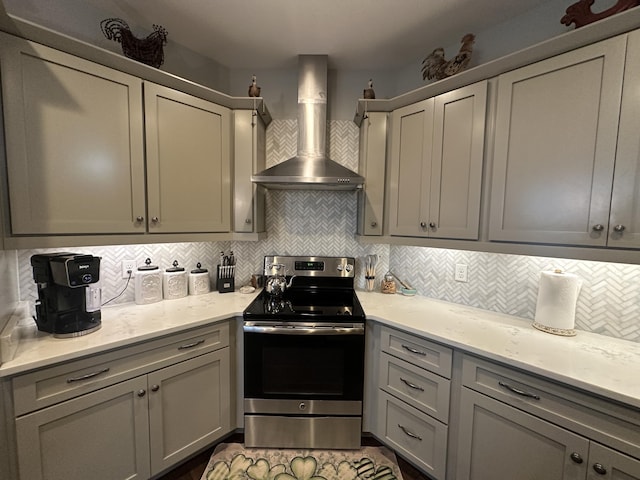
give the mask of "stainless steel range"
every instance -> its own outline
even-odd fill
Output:
[[[267,256],[264,260],[265,287],[244,312],[244,375],[245,445],[249,447],[358,449],[361,442],[364,359],[364,312],[354,291],[355,259],[347,257],[313,257]]]

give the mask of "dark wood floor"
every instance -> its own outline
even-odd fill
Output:
[[[204,472],[214,448],[212,447],[159,478],[158,480],[199,480]],[[423,474],[407,462],[400,457],[397,457],[399,466],[404,480],[428,480],[427,476]],[[244,437],[238,434],[223,440],[226,442],[233,442],[242,443]],[[376,446],[381,444],[374,439],[366,437],[363,440],[363,445]]]

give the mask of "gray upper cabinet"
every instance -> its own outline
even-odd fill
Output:
[[[632,248],[640,248],[640,95],[640,30],[629,34],[623,88],[620,121],[609,225],[608,246]]]
[[[10,209],[10,234],[14,236],[36,236],[153,233],[213,233],[230,231],[231,215],[230,155],[231,117],[229,109],[173,89],[147,82],[129,75],[44,46],[2,34],[0,50]]]
[[[626,36],[620,36],[588,46],[500,75],[498,82],[489,240],[594,246],[603,246],[607,243],[610,207],[625,59]],[[637,170],[637,128],[631,141],[636,143],[632,167]]]
[[[151,83],[144,82],[148,204],[148,228],[150,233],[225,232],[230,231],[230,111],[226,108],[181,92]]]
[[[388,114],[384,112],[370,112],[365,114],[360,127],[359,150],[359,172],[365,179],[364,188],[359,192],[358,219],[358,234],[363,235],[382,235],[383,229],[384,196],[386,164],[386,155],[387,121]]]
[[[391,122],[390,171],[389,177],[390,203],[389,214],[390,220],[389,231],[391,235],[457,239],[477,239],[479,231],[480,206],[487,97],[487,81],[482,81],[396,110],[392,113]]]
[[[0,46],[4,119],[10,199],[11,231],[14,235],[53,234],[134,233],[143,229],[135,217],[145,215],[142,92],[141,81],[134,77],[37,44],[2,35]]]
[[[266,125],[261,115],[255,110],[235,110],[233,113],[234,119],[234,188],[233,200],[234,206],[234,232],[243,233],[260,233],[265,231],[265,203],[266,191],[264,187],[251,182],[251,176],[266,168]]]

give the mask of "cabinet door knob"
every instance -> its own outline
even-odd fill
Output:
[[[142,216],[137,216],[136,218],[136,222],[140,223],[144,221],[144,217]]]
[[[140,397],[144,397],[146,393],[147,392],[143,389],[141,389],[137,392],[137,396]]]
[[[375,228],[377,226],[377,222],[373,221],[370,223],[371,227]]]
[[[430,222],[429,225],[430,228],[434,229],[436,228],[436,224],[434,222]]]
[[[249,218],[246,218],[245,221],[246,224],[251,224],[252,222],[253,221]]]
[[[592,227],[593,231],[600,232],[604,230],[604,226],[601,224],[597,224]]]
[[[593,470],[597,473],[601,475],[605,475],[607,472],[606,468],[600,463],[595,463],[593,466]]]
[[[619,224],[614,226],[614,231],[618,233],[622,233],[625,229],[626,227],[623,225]]]
[[[153,219],[151,219],[153,223],[158,223],[159,221],[159,217],[155,216],[153,217],[151,218]]]
[[[427,226],[428,225],[424,222],[421,222],[420,225],[422,228],[426,228]]]
[[[151,389],[153,392],[157,392],[159,389],[160,388],[159,385],[155,384],[153,385],[152,385]]]
[[[571,460],[577,464],[581,464],[583,463],[583,459],[581,455],[579,453],[575,452],[574,452],[570,454],[570,456]]]

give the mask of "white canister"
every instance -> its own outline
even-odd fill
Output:
[[[148,257],[145,262],[145,265],[138,268],[135,274],[135,303],[139,305],[149,304],[161,301],[163,297],[162,292],[162,278],[159,266],[151,265],[151,261]]]
[[[208,293],[210,292],[210,284],[209,273],[207,269],[200,268],[202,263],[198,262],[195,269],[190,271],[188,281],[188,290],[190,295],[198,295]]]
[[[163,275],[163,289],[164,299],[178,299],[187,296],[188,291],[187,274],[184,268],[178,266],[177,260],[173,262],[173,267],[166,269]]]

